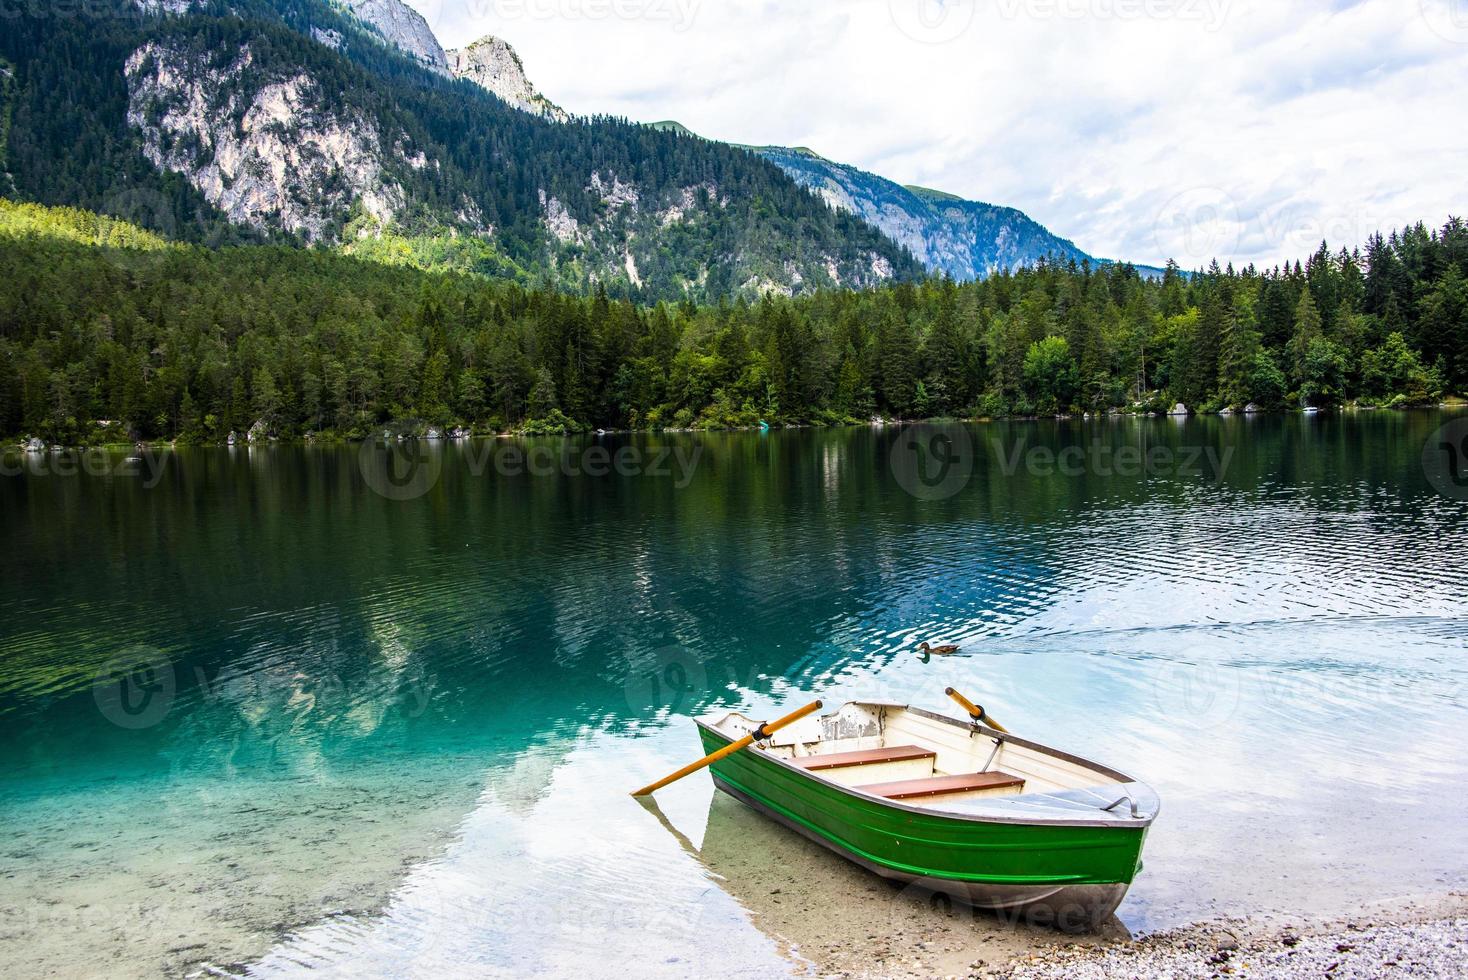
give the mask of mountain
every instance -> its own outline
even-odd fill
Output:
[[[38,203],[76,206],[124,218],[182,240],[215,243],[262,240],[329,246],[384,261],[472,271],[647,300],[806,292],[825,287],[863,287],[921,275],[921,266],[904,250],[859,219],[831,209],[768,161],[722,144],[684,139],[612,118],[569,119],[531,88],[509,46],[492,39],[449,56],[416,13],[397,0],[142,0],[121,11],[82,4],[67,18],[12,0],[0,52],[8,133],[0,172],[10,172],[15,196]]]
[[[561,108],[538,92],[528,79],[519,56],[507,42],[492,36],[486,36],[462,49],[447,52],[449,68],[456,77],[466,78],[490,92],[512,107],[559,122],[567,122],[570,116]]]
[[[834,162],[805,147],[743,146],[748,150],[774,163],[798,183],[816,192],[835,209],[858,216],[912,253],[929,272],[945,274],[958,281],[982,278],[1003,270],[1032,265],[1042,260],[1089,262],[1096,266],[1110,261],[1092,257],[1069,240],[1059,237],[1018,209],[968,200],[944,192],[916,186],[905,186],[850,165]],[[652,123],[653,128],[693,138],[697,134],[673,120]],[[1140,265],[1141,274],[1159,278],[1164,270]]]
[[[450,74],[448,56],[422,15],[399,0],[345,0],[347,8],[360,20],[374,28],[386,41],[400,49],[431,70],[444,75]]]
[[[400,0],[345,0],[348,8],[358,19],[368,24],[384,39],[438,74],[468,79],[512,107],[559,122],[568,122],[569,114],[538,92],[528,78],[518,54],[505,40],[487,35],[462,49],[444,50],[423,16]],[[316,35],[316,39],[334,46],[335,38]]]
[[[908,187],[848,165],[833,162],[807,149],[766,146],[751,149],[771,161],[799,183],[817,192],[834,207],[857,215],[905,247],[930,271],[944,273],[959,281],[985,277],[1000,270],[1031,265],[1045,258],[1096,262],[1072,242],[1055,235],[1017,209],[961,199],[953,195],[917,187]]]

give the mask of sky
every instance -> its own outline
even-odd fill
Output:
[[[516,47],[536,87],[573,114],[615,114],[640,121],[675,119],[702,135],[733,142],[801,146],[891,179],[1020,209],[1093,255],[1156,264],[1172,257],[1189,269],[1213,259],[1266,266],[1308,256],[1322,240],[1354,248],[1371,233],[1422,220],[1433,226],[1468,209],[1468,0],[615,0],[410,0],[448,48],[494,33]]]

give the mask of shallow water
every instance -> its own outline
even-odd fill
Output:
[[[699,754],[689,716],[718,706],[770,712],[809,698],[881,697],[945,710],[944,685],[959,686],[1016,731],[1105,762],[1153,783],[1165,804],[1120,921],[1145,931],[1228,911],[1342,912],[1367,902],[1441,893],[1468,883],[1463,736],[1468,715],[1468,501],[1436,491],[1424,471],[1423,444],[1451,415],[1422,414],[995,424],[922,431],[887,428],[406,447],[268,447],[186,451],[69,470],[60,460],[8,458],[0,484],[0,745],[9,764],[0,776],[0,973],[146,974],[208,965],[268,976],[309,964],[334,973],[398,974],[454,965],[474,974],[687,975],[716,958],[725,974],[800,972],[817,936],[772,926],[771,902],[839,903],[878,923],[902,898],[814,850],[759,831],[697,776],[659,794],[661,821],[625,793]],[[746,840],[790,867],[786,887],[747,865]],[[920,638],[962,643],[962,653],[923,664],[911,651]]]

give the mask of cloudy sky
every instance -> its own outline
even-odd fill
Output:
[[[896,180],[1019,208],[1095,255],[1155,263],[1172,256],[1192,267],[1211,257],[1268,264],[1309,253],[1321,239],[1355,245],[1374,229],[1468,213],[1468,0],[685,0],[412,0],[448,48],[493,32],[517,47],[536,86],[571,112],[617,114],[644,121],[676,119],[702,135],[736,142],[799,145]]]

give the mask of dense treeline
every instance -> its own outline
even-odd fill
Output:
[[[469,81],[442,78],[368,34],[359,22],[322,0],[240,0],[203,6],[189,16],[160,17],[141,14],[131,0],[93,0],[61,15],[32,0],[0,0],[0,118],[9,119],[8,138],[0,147],[0,191],[22,199],[113,214],[180,240],[216,245],[292,240],[283,230],[261,233],[233,226],[180,174],[159,172],[144,154],[142,137],[128,122],[129,92],[122,65],[149,41],[186,53],[199,70],[231,70],[247,47],[251,58],[229,86],[242,94],[303,73],[313,79],[311,112],[368,120],[380,134],[384,178],[403,188],[406,203],[390,230],[429,251],[477,242],[474,255],[459,246],[458,257],[477,270],[584,292],[598,280],[613,294],[644,301],[732,295],[759,281],[821,284],[833,267],[840,283],[871,282],[874,255],[898,278],[916,278],[922,270],[912,257],[872,228],[799,187],[773,164],[741,149],[607,117],[557,125],[509,107]],[[636,215],[612,214],[590,182],[593,173],[636,186],[645,206]],[[583,228],[579,240],[566,242],[546,233],[544,197],[555,198]],[[360,216],[344,206],[327,225],[320,240],[349,240]],[[699,198],[685,220],[666,224],[657,213],[693,188]],[[338,51],[311,39],[312,29],[330,29],[343,39]],[[621,271],[630,244],[639,273],[633,278]],[[422,158],[434,163],[420,169],[407,161]]]
[[[259,245],[218,249],[178,245],[85,212],[0,203],[0,432],[69,440],[93,438],[96,419],[124,422],[141,437],[216,441],[261,419],[284,437],[315,431],[358,436],[392,420],[502,428],[718,426],[860,419],[871,416],[1018,415],[1158,409],[1180,400],[1195,409],[1361,402],[1392,405],[1424,403],[1468,388],[1468,227],[1455,218],[1436,232],[1421,226],[1370,241],[1364,255],[1321,249],[1307,261],[1267,271],[1218,269],[1148,281],[1126,266],[1041,265],[962,285],[943,280],[752,302],[641,306],[601,294],[581,297],[468,275],[438,274],[356,260],[327,251]]]

